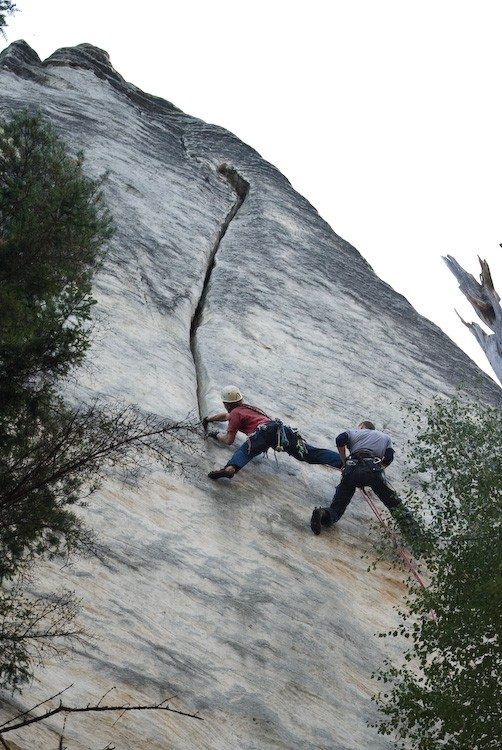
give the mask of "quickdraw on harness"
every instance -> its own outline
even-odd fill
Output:
[[[277,420],[273,420],[277,423],[277,428],[276,432],[277,438],[277,442],[274,448],[275,451],[283,451],[289,444],[289,440],[288,440],[285,428],[281,421],[276,419]]]
[[[276,419],[272,420],[277,424],[277,432],[276,430],[277,439],[276,444],[273,449],[278,452],[284,451],[290,444],[290,440],[288,438],[286,430],[289,430],[293,437],[295,444],[296,451],[302,459],[308,451],[306,442],[299,433],[297,429],[284,425],[280,419]]]
[[[275,452],[281,452],[286,450],[290,446],[295,448],[297,453],[302,459],[306,455],[308,451],[306,442],[299,433],[297,429],[284,424],[279,418],[273,418],[269,422],[259,425],[256,432],[264,431],[269,431],[271,425],[274,425],[275,435],[275,440],[274,444],[270,446]],[[248,452],[251,448],[250,436],[248,438]],[[294,445],[291,444],[291,437],[294,441]],[[257,409],[253,409],[263,414],[265,414]]]

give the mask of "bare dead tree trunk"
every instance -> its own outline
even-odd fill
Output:
[[[481,266],[480,283],[475,280],[473,276],[465,271],[451,255],[442,258],[450,270],[458,280],[460,289],[471,304],[479,318],[493,333],[488,335],[477,323],[468,323],[459,316],[464,325],[472,332],[485,354],[498,379],[502,384],[502,309],[500,303],[500,297],[494,288],[489,267],[486,261],[482,260],[477,256]]]

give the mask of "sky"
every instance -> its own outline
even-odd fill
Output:
[[[486,372],[496,379],[478,343],[459,319],[480,322],[441,257],[449,254],[479,280],[479,257],[488,261],[496,289],[502,294],[502,159],[501,97],[502,47],[500,40],[502,4],[499,0],[267,0],[240,3],[230,0],[151,0],[142,4],[128,0],[100,0],[99,4],[81,0],[16,0],[18,12],[10,17],[0,49],[22,38],[44,59],[59,48],[87,42],[107,51],[118,74],[144,91],[166,99],[186,113],[229,130],[278,168],[339,235],[356,247],[380,277],[408,299],[417,311],[434,322]]]

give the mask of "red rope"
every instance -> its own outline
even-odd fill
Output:
[[[399,545],[395,536],[386,524],[377,507],[364,488],[360,487],[360,491],[378,520],[385,530],[399,554],[421,587],[425,589],[425,585],[401,546]]]

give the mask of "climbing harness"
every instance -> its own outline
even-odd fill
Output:
[[[293,428],[288,425],[284,425],[280,419],[276,418],[269,422],[259,425],[255,432],[271,432],[273,427],[275,435],[275,442],[269,446],[276,452],[280,452],[294,450],[298,455],[301,461],[308,452],[307,444],[296,428]],[[251,440],[252,434],[248,438],[248,453],[251,449]]]
[[[379,457],[361,456],[350,456],[346,461],[346,465],[350,467],[356,467],[357,465],[362,463],[367,468],[374,472],[383,470],[382,461]]]
[[[247,437],[247,444],[248,454],[251,450],[251,437],[257,432],[267,428],[269,426],[270,422],[275,421],[270,418],[266,413],[257,407],[247,404],[242,404],[241,408],[245,408],[262,415],[271,421],[269,422],[263,423],[256,428],[255,433],[253,433]]]
[[[301,459],[308,453],[307,444],[300,434],[297,429],[284,424],[280,419],[273,419],[274,423],[277,425],[277,429],[276,433],[277,437],[276,445],[274,447],[274,451],[279,452],[286,450],[287,447],[291,445],[290,437],[293,439],[293,445],[290,447],[294,448]],[[289,439],[288,436],[288,430],[289,432]]]

